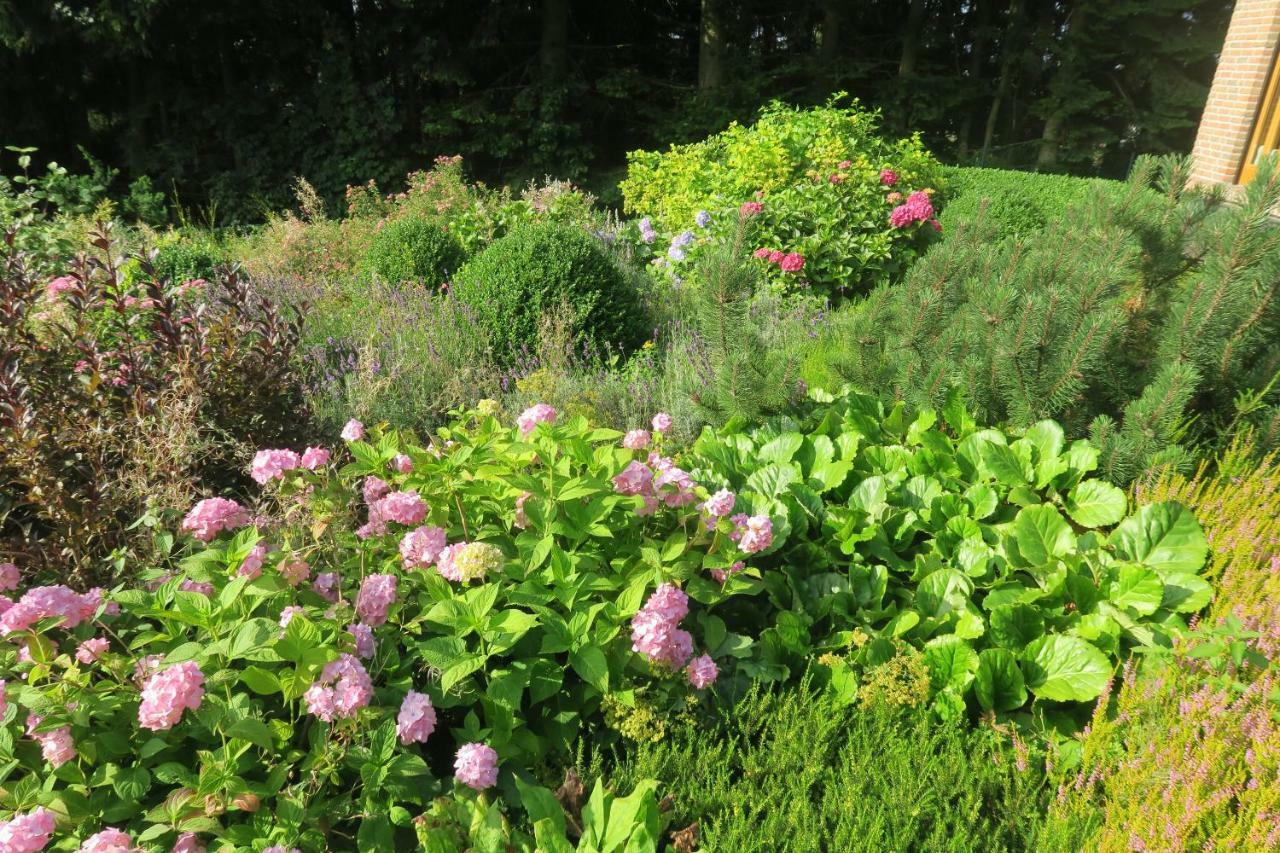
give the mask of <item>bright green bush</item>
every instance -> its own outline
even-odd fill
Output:
[[[489,332],[496,356],[507,361],[524,352],[536,351],[542,324],[546,318],[567,310],[567,334],[572,344],[627,349],[637,346],[646,338],[644,316],[636,290],[600,241],[582,230],[569,225],[535,224],[520,228],[497,241],[465,264],[455,279],[454,294],[474,311],[479,321]]]
[[[741,204],[758,200],[753,249],[761,247],[804,256],[804,267],[800,275],[769,266],[769,279],[787,290],[809,284],[825,295],[861,291],[900,272],[934,233],[926,221],[899,228],[890,227],[889,216],[896,203],[889,194],[941,188],[942,170],[917,137],[891,142],[877,135],[878,114],[858,107],[839,108],[834,100],[825,107],[798,111],[775,102],[764,109],[753,126],[735,125],[699,143],[675,146],[664,152],[631,151],[627,177],[621,184],[626,212],[648,218],[662,236],[654,244],[663,258],[669,240],[694,227],[698,211],[710,212],[716,233],[732,233]],[[891,170],[897,175],[891,186],[882,180],[882,170]]]
[[[156,275],[176,284],[195,279],[213,280],[218,267],[231,261],[226,251],[205,233],[190,233],[176,232],[159,240],[153,262]]]
[[[974,220],[985,207],[985,220],[998,236],[1029,236],[1044,229],[1048,223],[1064,216],[1071,206],[1083,201],[1093,192],[1101,191],[1119,198],[1125,191],[1124,183],[1108,180],[990,168],[966,167],[944,167],[947,199],[940,218],[945,233]]]
[[[463,247],[450,233],[425,218],[416,216],[404,216],[386,222],[374,232],[365,259],[366,266],[381,280],[388,283],[417,282],[433,287],[447,281],[449,276],[456,272],[464,259]]]
[[[674,830],[697,822],[696,834],[704,851],[946,850],[951,851],[1019,851],[1031,849],[1050,796],[1042,772],[1020,744],[991,729],[939,723],[928,711],[876,705],[864,710],[839,705],[803,686],[770,691],[754,690],[736,704],[723,708],[711,726],[701,721],[676,725],[660,740],[631,745],[612,763],[594,760],[585,772],[598,773],[625,789],[634,780],[657,778],[672,804],[670,816]]]

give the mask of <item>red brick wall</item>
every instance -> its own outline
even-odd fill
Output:
[[[1235,183],[1246,154],[1246,149],[1280,39],[1280,0],[1237,0],[1211,90],[1202,117],[1193,151],[1193,179],[1202,182]]]

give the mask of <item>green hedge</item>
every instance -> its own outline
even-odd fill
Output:
[[[1098,188],[1120,195],[1126,184],[1113,180],[990,168],[962,167],[945,167],[948,200],[940,218],[945,233],[977,216],[984,199],[988,199],[987,216],[1000,236],[1030,234],[1042,230],[1047,223]]]

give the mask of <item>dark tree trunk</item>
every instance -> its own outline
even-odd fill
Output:
[[[1002,104],[1009,92],[1012,85],[1016,59],[1023,46],[1017,41],[1020,34],[1023,11],[1023,0],[1011,0],[1006,29],[1001,42],[1001,64],[996,88],[988,114],[984,131],[981,160],[985,163],[994,141],[995,130]]]
[[[1052,111],[1046,115],[1036,162],[1036,170],[1051,169],[1057,165],[1062,133],[1072,106],[1072,88],[1082,72],[1083,53],[1078,47],[1085,34],[1087,15],[1083,8],[1076,8],[1069,15],[1066,32],[1062,36],[1060,53],[1061,57],[1054,79],[1050,82],[1048,98],[1052,99]]]
[[[824,0],[821,4],[823,15],[820,33],[820,38],[818,58],[825,72],[839,55],[841,26],[844,17],[843,0]]]
[[[720,6],[721,0],[701,0],[701,16],[699,45],[698,86],[700,91],[708,91],[718,88],[723,82],[724,37]]]
[[[543,0],[542,9],[542,28],[539,55],[540,74],[542,83],[556,83],[563,79],[566,73],[568,64],[568,40],[569,0]]]
[[[899,77],[911,76],[915,71],[918,59],[921,32],[926,10],[927,0],[911,0],[908,15],[906,26],[903,36],[903,43],[899,69]]]
[[[975,90],[984,88],[983,73],[991,31],[991,9],[995,0],[976,0],[977,4],[975,22],[971,40],[971,53],[968,68],[968,85]],[[958,134],[958,158],[962,161],[967,158],[975,111],[980,103],[974,102],[966,110]]]

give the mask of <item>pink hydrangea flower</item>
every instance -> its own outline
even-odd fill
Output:
[[[133,679],[141,687],[146,681],[149,678],[159,670],[163,657],[159,655],[147,655],[138,659],[135,665]]]
[[[837,172],[830,175],[828,179],[829,183],[834,184],[840,184],[844,182],[845,178],[843,174]]]
[[[718,582],[722,584],[731,576],[745,570],[745,564],[741,561],[737,561],[732,564],[728,570],[718,568],[710,570],[711,576]]]
[[[52,279],[46,286],[46,294],[52,298],[57,296],[62,293],[76,288],[77,284],[77,280],[71,276],[62,276]]]
[[[70,629],[94,616],[101,599],[101,591],[81,595],[62,585],[35,587],[23,595],[18,602],[8,607],[0,617],[0,635],[24,631],[42,619],[51,618],[61,618],[60,627]]]
[[[780,264],[786,256],[781,250],[772,250],[767,259],[769,263],[776,264]]]
[[[456,545],[443,547],[437,556],[436,567],[439,574],[448,580],[459,583],[463,579],[454,562],[454,550],[468,543],[463,542]]]
[[[397,733],[402,744],[419,743],[426,742],[434,730],[437,722],[435,709],[428,695],[409,690],[404,699],[397,716]]]
[[[18,568],[15,564],[6,562],[7,563],[0,563],[0,591],[12,591],[17,589],[20,581],[20,572]]]
[[[530,436],[538,423],[554,423],[557,417],[557,411],[551,405],[540,403],[525,410],[517,419],[517,423],[521,436]]]
[[[390,467],[395,471],[402,474],[409,473],[413,470],[413,460],[406,454],[401,453],[395,456],[390,463]]]
[[[279,621],[279,625],[282,629],[287,627],[291,620],[296,616],[304,613],[304,608],[296,605],[291,605],[283,608]]]
[[[299,558],[293,558],[281,561],[278,566],[278,570],[281,576],[289,586],[295,588],[310,577],[311,568],[306,561]]]
[[[257,543],[240,564],[237,573],[252,580],[260,577],[267,552],[267,546],[263,543]]]
[[[657,464],[658,473],[653,482],[654,493],[669,507],[678,507],[687,506],[697,501],[696,489],[697,484],[687,472],[671,463],[669,459],[659,457]]]
[[[652,420],[652,424],[653,430],[660,433],[664,433],[670,430],[673,424],[673,420],[671,416],[663,411],[655,414]]]
[[[898,180],[898,175],[894,170],[885,168],[881,171],[879,177],[881,184],[885,186],[895,186]]]
[[[379,500],[390,492],[390,486],[383,480],[375,476],[370,475],[365,478],[362,483],[362,496],[365,504],[371,507]]]
[[[197,835],[193,832],[186,832],[179,836],[172,849],[171,853],[206,853],[206,848],[200,843]]]
[[[96,637],[83,641],[77,648],[75,658],[82,664],[89,665],[97,661],[109,647],[109,640],[103,637]]]
[[[670,583],[664,583],[659,586],[632,620],[632,635],[633,651],[643,654],[653,662],[675,670],[683,666],[692,653],[692,639],[688,632],[678,628],[678,624],[688,613],[688,599],[685,593]]]
[[[910,194],[903,203],[892,210],[890,216],[890,223],[893,227],[902,228],[913,223],[927,221],[933,218],[935,211],[928,194],[922,191],[917,191]]]
[[[515,505],[515,514],[514,523],[515,527],[522,530],[527,528],[530,522],[525,510],[525,503],[532,495],[528,492],[523,492],[517,499]]]
[[[413,529],[400,540],[399,551],[405,569],[425,569],[434,564],[447,543],[445,529],[435,526],[423,526]]]
[[[372,627],[378,627],[387,621],[389,606],[397,600],[397,577],[389,574],[373,574],[364,578],[359,591],[355,609],[362,622]]]
[[[274,845],[264,849],[263,853],[301,853],[300,848],[286,848],[282,845]]]
[[[252,462],[251,469],[251,477],[260,484],[264,484],[273,479],[278,479],[283,477],[286,471],[297,468],[301,461],[299,455],[292,450],[276,449],[264,449],[257,452]]]
[[[731,513],[736,502],[735,494],[727,489],[720,489],[708,498],[703,505],[708,514],[717,517],[727,516]]]
[[[373,693],[372,682],[363,666],[355,656],[344,653],[337,659],[326,664],[319,679],[306,691],[303,698],[307,705],[308,711],[326,722],[331,722],[335,719],[355,717],[359,709],[368,705]]]
[[[18,814],[8,821],[0,822],[0,849],[6,853],[39,853],[49,842],[56,827],[55,814],[42,806],[24,815]]]
[[[743,203],[738,210],[741,217],[749,217],[761,213],[762,209],[762,205],[757,201],[749,201]]]
[[[232,500],[221,498],[210,498],[199,501],[188,513],[181,524],[182,529],[190,533],[201,542],[210,542],[220,531],[237,529],[249,524],[249,516],[245,508]]]
[[[786,254],[780,261],[779,266],[783,272],[793,273],[801,270],[806,262],[802,254],[794,252]]]
[[[651,491],[654,478],[654,473],[649,467],[638,461],[632,460],[625,469],[613,478],[615,490],[620,494],[628,496],[647,494]]]
[[[374,510],[379,518],[385,521],[393,521],[406,525],[414,525],[419,523],[427,516],[428,506],[415,490],[392,492],[379,499],[375,505]]]
[[[713,659],[707,654],[703,654],[690,662],[686,669],[688,681],[695,689],[702,690],[714,683],[718,675],[718,669]]]
[[[772,254],[773,250],[766,247],[759,247],[753,253],[753,257],[763,260],[768,260]]]
[[[747,554],[756,553],[769,547],[772,543],[773,538],[772,521],[768,516],[753,516],[749,517],[744,514],[739,514],[733,518],[735,529],[731,535],[732,539],[737,542],[740,549]]]
[[[460,747],[457,752],[454,765],[456,777],[462,783],[476,790],[482,790],[492,787],[496,784],[498,773],[498,758],[496,752],[486,744],[478,743],[468,743]]]
[[[358,441],[363,439],[365,435],[365,430],[363,425],[359,420],[351,419],[345,424],[340,436],[343,440],[350,442]]]
[[[371,659],[376,654],[377,644],[372,628],[368,625],[361,623],[353,623],[346,626],[347,633],[353,638],[357,657],[364,659]]]
[[[142,699],[138,713],[139,722],[142,727],[152,730],[167,730],[181,719],[184,710],[189,709],[193,711],[199,709],[204,693],[204,676],[195,661],[186,661],[160,671],[150,677],[142,690]]]
[[[205,595],[207,597],[212,597],[215,590],[213,584],[206,582],[201,582],[188,579],[183,581],[180,585],[179,590]]]
[[[317,447],[307,447],[301,457],[300,463],[303,468],[311,470],[322,467],[328,464],[331,454],[327,448]]]
[[[627,432],[622,441],[621,446],[626,449],[635,450],[643,449],[649,446],[651,438],[649,431],[642,429],[637,429]]]
[[[34,740],[40,744],[43,757],[52,767],[56,768],[74,759],[76,755],[75,745],[69,726],[64,726],[53,730],[41,732],[37,730],[44,718],[31,713],[28,717],[26,728],[26,733]]]
[[[140,853],[140,848],[135,847],[130,836],[121,830],[113,828],[107,828],[88,838],[80,847],[78,853]]]
[[[340,577],[337,572],[328,572],[318,575],[312,585],[313,590],[324,599],[332,603],[338,601],[338,589]]]

